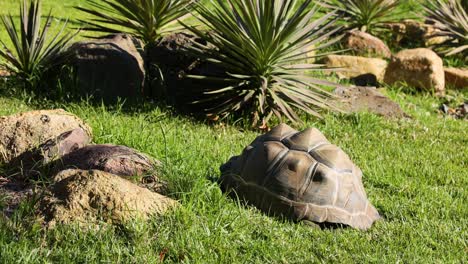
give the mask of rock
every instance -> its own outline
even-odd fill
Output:
[[[358,85],[376,85],[380,82],[382,82],[385,74],[385,70],[387,66],[387,62],[384,60],[376,58],[368,58],[355,56],[341,55],[329,55],[324,58],[324,62],[327,67],[339,67],[344,69],[336,72],[338,77],[344,79],[351,79]]]
[[[149,47],[149,57],[152,65],[158,65],[157,69],[153,69],[151,73],[152,79],[160,82],[160,72],[164,77],[164,87],[166,95],[173,105],[181,106],[190,103],[194,100],[193,96],[187,96],[187,94],[191,94],[195,91],[202,90],[207,86],[207,82],[184,77],[189,74],[198,75],[225,76],[225,71],[212,63],[204,62],[195,54],[187,52],[188,48],[194,45],[194,42],[211,48],[204,40],[192,35],[185,33],[175,33],[164,37],[157,45]],[[159,84],[153,82],[152,87],[157,87]],[[153,96],[158,92],[153,92]]]
[[[468,68],[460,68],[462,69],[456,68],[446,68],[444,69],[445,75],[445,82],[448,87],[451,87],[457,89],[468,89]]]
[[[64,156],[60,160],[56,160],[55,171],[73,168],[84,170],[99,170],[111,173],[119,176],[126,177],[140,176],[153,175],[159,163],[155,160],[126,146],[119,146],[107,144],[101,145],[89,145],[78,149]]]
[[[344,86],[340,86],[333,91],[338,97],[338,105],[347,112],[355,113],[358,112],[368,112],[389,118],[394,118],[409,117],[409,115],[404,112],[399,105],[381,93],[374,87],[358,87],[354,86],[348,87]]]
[[[8,70],[1,68],[0,69],[0,78],[5,78],[11,76],[11,74]]]
[[[432,50],[424,48],[418,48],[416,49],[403,50],[396,54],[392,59],[387,68],[384,80],[386,83],[391,85],[397,83],[406,83],[413,87],[435,92],[438,94],[443,94],[445,90],[445,81],[443,63],[442,59],[434,52]]]
[[[360,55],[371,55],[380,57],[385,58],[390,58],[392,54],[390,50],[384,42],[378,38],[367,33],[358,30],[354,30],[346,33],[346,35],[342,43],[344,44],[345,48],[350,49]]]
[[[468,118],[468,103],[465,102],[457,107],[453,108],[446,104],[442,104],[439,108],[439,111],[443,113],[444,115],[452,117],[456,119],[462,119],[467,120]]]
[[[70,49],[73,53],[72,64],[76,70],[77,82],[77,91],[81,96],[85,93],[104,100],[110,102],[116,101],[118,97],[122,98],[133,99],[141,96],[144,82],[144,62],[135,45],[131,37],[124,34],[115,34],[103,38],[80,42],[73,44]]]
[[[169,209],[178,205],[176,201],[167,197],[138,186],[131,182],[109,173],[97,170],[65,170],[56,175],[54,178],[55,183],[49,187],[39,204],[39,210],[45,221],[50,227],[60,224],[78,223],[83,225],[104,222],[119,224],[134,219],[148,219],[149,217],[162,215]]]
[[[416,47],[422,46],[427,47],[445,42],[449,38],[446,36],[439,36],[440,31],[436,25],[427,24],[412,20],[403,20],[402,22],[394,23],[390,23],[385,26],[393,31],[393,39],[400,45]]]
[[[82,129],[89,139],[92,137],[91,128],[76,116],[61,109],[56,110],[46,110],[34,111],[8,116],[0,117],[0,164],[5,164],[10,162],[27,152],[33,151],[50,141],[58,138],[64,133],[77,129]],[[66,140],[59,147],[62,152],[66,152],[67,147],[73,147],[68,145],[72,141]]]
[[[45,169],[45,166],[67,154],[85,146],[89,144],[91,141],[90,135],[86,131],[81,128],[76,128],[76,129],[63,133],[56,138],[48,141],[36,148],[25,152],[12,160],[7,165],[8,169],[8,174],[17,178],[28,179],[39,176],[41,174],[41,170]]]

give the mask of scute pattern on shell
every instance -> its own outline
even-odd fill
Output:
[[[362,172],[340,148],[330,143],[319,130],[312,128],[299,132],[284,124],[281,124],[266,134],[258,137],[252,144],[245,148],[241,155],[232,158],[225,164],[221,168],[222,175],[220,180],[223,190],[228,191],[260,209],[269,214],[286,216],[294,220],[306,220],[321,223],[342,223],[358,229],[368,229],[379,216],[378,212],[368,201],[362,182]]]

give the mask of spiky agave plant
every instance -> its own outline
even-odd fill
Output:
[[[4,60],[0,63],[22,81],[23,81],[27,88],[36,89],[43,80],[44,75],[51,70],[64,63],[67,57],[67,46],[76,33],[64,33],[66,22],[57,34],[53,36],[47,35],[53,18],[50,12],[46,17],[44,25],[41,30],[41,0],[31,0],[29,3],[25,0],[21,3],[20,10],[19,25],[16,25],[14,21],[15,17],[11,15],[4,15],[0,17],[1,20],[12,44],[11,48],[6,45],[4,41],[0,40],[3,47],[0,51],[0,55]]]
[[[76,7],[77,9],[94,16],[90,21],[79,20],[89,26],[83,29],[95,31],[113,33],[125,32],[143,40],[146,45],[157,41],[164,35],[177,29],[177,22],[190,15],[190,11],[192,4],[197,0],[88,0],[90,7]]]
[[[401,0],[325,0],[323,5],[332,10],[335,9],[341,17],[342,23],[344,25],[343,30],[357,29],[365,32],[374,33],[383,29],[384,29],[383,24],[390,22],[394,22],[396,18],[400,16],[401,12],[397,8],[400,4]]]
[[[212,83],[205,86],[199,99],[193,103],[205,106],[206,115],[223,118],[235,114],[246,114],[250,116],[254,126],[264,126],[272,116],[283,117],[295,122],[301,121],[297,109],[319,117],[318,109],[333,107],[327,98],[330,94],[325,91],[321,85],[335,85],[324,80],[311,77],[310,72],[323,69],[323,65],[303,63],[312,48],[319,49],[332,44],[327,39],[339,29],[333,26],[336,18],[333,12],[325,15],[316,20],[311,20],[321,7],[311,4],[312,0],[279,0],[263,1],[241,0],[213,0],[210,8],[198,3],[195,7],[199,18],[209,31],[202,31],[197,26],[184,25],[193,33],[207,42],[210,48],[196,42],[190,51],[225,71],[224,76],[188,75],[188,78],[207,80]]]
[[[446,41],[436,46],[436,49],[441,51],[441,53],[447,56],[453,55],[459,53],[466,55],[468,54],[468,15],[466,10],[463,6],[461,0],[428,0],[423,3],[423,6],[427,14],[427,20],[433,22],[440,31],[433,36],[443,36],[447,37]]]

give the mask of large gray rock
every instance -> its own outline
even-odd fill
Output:
[[[445,78],[443,65],[443,61],[436,53],[429,49],[423,48],[418,48],[401,51],[394,56],[388,66],[385,75],[384,82],[391,85],[397,83],[405,83],[413,87],[435,92],[438,94],[443,94],[445,90]]]
[[[352,79],[356,84],[361,85],[376,85],[382,82],[385,74],[385,70],[387,66],[387,62],[385,60],[376,58],[369,58],[356,56],[340,55],[329,55],[324,58],[324,62],[327,67],[342,68],[336,72],[337,76],[342,79]]]
[[[344,110],[351,113],[362,112],[368,112],[389,118],[393,118],[410,117],[401,108],[398,104],[387,97],[374,87],[364,87],[348,86],[350,87],[340,86],[334,90],[334,94],[338,96],[337,105]]]
[[[123,34],[117,34],[101,38],[76,43],[70,48],[73,53],[72,64],[76,68],[77,84],[77,92],[81,94],[86,94],[109,101],[115,101],[118,97],[131,99],[141,96],[144,82],[144,62],[131,37]]]
[[[380,57],[385,58],[390,58],[392,54],[390,50],[384,42],[380,39],[365,32],[357,30],[353,30],[346,33],[345,37],[342,42],[346,48],[352,50],[359,55],[363,55],[364,56],[368,55]]]
[[[47,191],[40,201],[39,211],[42,216],[49,227],[53,227],[57,224],[62,224],[77,223],[85,226],[91,224],[95,224],[99,222],[106,222],[115,224],[119,224],[134,219],[146,219],[153,216],[158,216],[164,213],[169,209],[179,205],[176,201],[167,197],[138,186],[130,181],[123,179],[118,176],[106,172],[95,170],[66,170],[61,172],[54,177],[54,183]]]
[[[49,161],[57,157],[65,154],[90,142],[92,135],[91,128],[76,116],[63,110],[60,109],[56,110],[46,110],[34,111],[8,116],[0,117],[0,164],[6,164],[14,161],[25,163],[32,162],[28,159],[21,159],[21,157],[30,157],[29,154],[39,150],[43,156],[41,156]]]

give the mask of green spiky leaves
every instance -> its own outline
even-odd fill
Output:
[[[3,47],[0,51],[0,56],[4,58],[3,66],[20,78],[30,88],[36,88],[41,81],[45,73],[49,70],[64,63],[65,59],[67,58],[66,51],[67,46],[75,34],[67,33],[63,33],[66,23],[56,35],[50,37],[48,34],[53,19],[51,13],[46,16],[44,25],[41,30],[41,0],[32,0],[28,3],[24,0],[21,5],[20,9],[19,26],[14,23],[14,16],[10,15],[1,16],[1,20],[8,34],[12,47],[8,47],[4,41],[0,41]]]
[[[160,39],[164,35],[177,29],[177,22],[190,15],[191,7],[196,0],[89,0],[90,8],[77,7],[77,9],[92,15],[91,21],[81,21],[89,26],[83,29],[95,31],[111,33],[117,33],[122,32],[130,34],[142,40],[147,44],[152,43]]]
[[[382,30],[382,25],[391,22],[395,22],[396,18],[400,15],[396,8],[400,5],[400,0],[325,0],[323,5],[332,10],[337,10],[339,15],[341,16],[341,21],[345,26],[342,30],[348,30],[357,29],[365,32],[374,33],[377,31]]]
[[[434,37],[441,36],[446,37],[446,40],[436,46],[436,50],[440,51],[447,56],[458,54],[465,54],[465,59],[468,54],[468,14],[461,0],[429,0],[422,4],[427,14],[427,19],[435,24],[435,26],[441,31],[433,35]]]
[[[202,76],[192,75],[187,77],[208,80],[212,83],[204,88],[202,97],[194,103],[204,105],[207,114],[211,116],[226,117],[231,115],[242,114],[249,116],[253,125],[265,125],[271,117],[286,118],[294,122],[301,121],[297,111],[302,111],[319,117],[318,109],[331,107],[327,100],[328,94],[320,85],[335,85],[326,81],[311,77],[310,72],[324,69],[323,65],[304,63],[312,49],[319,49],[331,44],[323,42],[339,29],[333,28],[335,13],[330,13],[315,20],[311,19],[317,14],[319,7],[311,4],[311,0],[302,1],[290,0],[257,1],[249,0],[214,0],[212,9],[198,3],[195,8],[200,16],[200,20],[209,31],[201,31],[197,27],[185,25],[191,32],[209,43],[210,49],[196,42],[190,51],[225,71],[225,76],[206,75]]]

